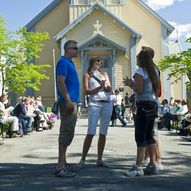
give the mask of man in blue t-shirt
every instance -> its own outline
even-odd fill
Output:
[[[66,153],[67,147],[71,144],[72,140],[73,140],[77,117],[77,105],[80,101],[80,86],[78,76],[75,66],[71,59],[78,56],[78,49],[77,42],[72,40],[68,40],[64,45],[65,55],[60,58],[56,66],[56,82],[57,92],[59,103],[59,108],[61,120],[60,128],[59,141],[59,151],[58,164],[56,168],[55,175],[61,177],[68,177],[75,176],[75,173],[72,172],[71,166],[67,163],[66,158]]]

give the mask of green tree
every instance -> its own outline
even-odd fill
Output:
[[[17,33],[11,33],[6,30],[4,21],[0,18],[0,56],[1,60],[0,65],[0,70],[2,78],[3,83],[2,92],[7,85],[9,91],[11,92],[23,94],[26,92],[26,88],[32,88],[37,91],[38,91],[41,84],[41,79],[50,79],[45,74],[46,68],[51,66],[47,64],[34,65],[34,61],[39,58],[39,54],[43,47],[43,41],[49,38],[48,33],[28,32],[25,28],[21,28]],[[14,39],[13,37],[14,34]]]
[[[172,79],[173,77],[173,82],[178,82],[182,77],[186,75],[188,77],[189,81],[187,84],[189,87],[191,84],[191,49],[189,48],[188,50],[184,51],[182,51],[176,54],[172,54],[168,56],[165,56],[159,63],[159,68],[163,71],[169,70],[169,74],[168,79]],[[189,38],[185,41],[188,43],[191,43],[191,38]]]
[[[5,84],[5,79],[4,81],[5,76],[6,66],[6,58],[8,57],[8,53],[13,50],[14,44],[11,40],[11,32],[8,31],[5,27],[5,23],[3,19],[1,17],[0,19],[0,74],[2,81],[2,92],[4,92]]]

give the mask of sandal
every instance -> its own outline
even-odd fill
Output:
[[[82,159],[78,164],[73,167],[73,171],[76,171],[74,172],[78,171],[83,168],[85,164],[85,160]]]
[[[103,167],[108,168],[110,166],[108,164],[101,160],[97,160],[97,166],[99,167]]]

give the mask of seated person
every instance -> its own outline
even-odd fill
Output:
[[[26,115],[26,107],[25,107],[27,99],[25,98],[20,97],[18,100],[16,105],[13,111],[13,115],[18,117],[19,121],[19,122],[22,126],[24,136],[25,135],[27,134],[27,133],[32,131],[32,123],[33,119],[32,116],[30,116]]]
[[[177,115],[186,115],[184,114],[188,113],[188,108],[187,104],[185,100],[182,100],[181,102],[181,106],[176,112]]]
[[[4,101],[5,103],[7,99],[7,95],[3,94],[2,94],[0,98],[0,115],[1,121],[5,122],[6,123],[11,123],[11,131],[9,135],[9,136],[13,137],[17,135],[15,133],[19,131],[19,129],[18,118],[14,116],[11,116],[10,113],[13,109],[13,107],[9,107],[6,109],[5,110]]]
[[[161,104],[161,110],[160,115],[162,116],[166,113],[170,112],[170,105],[169,107],[167,99],[164,99]]]
[[[179,133],[179,135],[186,136],[190,134],[191,132],[191,113],[187,114],[181,122],[181,127]]]
[[[42,103],[41,96],[36,96],[34,99],[35,103],[38,107],[38,108],[41,112],[45,112],[45,108],[43,104]]]
[[[170,110],[172,114],[175,114],[177,111],[177,109],[178,111],[181,106],[181,100],[177,99],[175,100],[174,101],[174,102],[171,100]]]
[[[44,112],[44,109],[42,109],[42,102],[36,99],[33,104],[35,116],[34,118],[35,120],[35,125],[37,126],[36,129],[39,130],[46,129],[50,129],[48,128],[53,126],[53,125],[52,121],[49,119],[48,114]]]
[[[164,114],[162,118],[164,119],[164,125],[170,132],[171,128],[171,124],[170,121],[173,120],[180,121],[181,116],[183,116],[188,112],[188,108],[186,103],[183,99],[181,102],[181,105],[179,105],[179,109],[177,109],[175,113],[168,112]]]

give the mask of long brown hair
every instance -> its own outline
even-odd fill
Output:
[[[101,58],[97,56],[94,56],[90,59],[89,64],[87,69],[87,73],[91,73],[92,68],[95,61],[100,60],[102,62],[103,62]],[[99,67],[99,72],[102,73],[100,69]]]
[[[139,65],[140,63],[140,67],[143,67],[146,71],[150,80],[151,80],[152,86],[156,96],[157,94],[158,96],[158,92],[160,84],[159,78],[157,74],[155,65],[152,59],[152,55],[147,51],[143,49],[144,50],[141,50],[137,57],[138,59]]]

